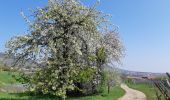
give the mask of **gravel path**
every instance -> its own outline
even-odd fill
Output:
[[[126,94],[122,97],[117,100],[147,100],[146,97],[147,96],[143,93],[139,91],[129,88],[127,85],[123,84],[121,86],[122,90],[123,88],[126,92]]]

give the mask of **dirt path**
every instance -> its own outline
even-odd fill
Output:
[[[123,84],[121,86],[122,90],[123,88],[126,92],[126,94],[122,97],[117,100],[147,100],[145,94],[139,91],[129,88],[127,85]]]

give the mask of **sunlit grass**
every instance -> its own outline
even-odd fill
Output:
[[[107,92],[107,88],[105,88],[104,92],[98,95],[87,96],[77,97],[68,97],[67,100],[117,100],[117,99],[125,94],[124,90],[122,89],[118,86],[113,86],[115,87],[112,87],[109,94]],[[31,93],[27,92],[23,93],[2,93],[1,91],[0,96],[0,100],[31,100],[29,99],[34,100],[34,99],[39,100],[57,100],[57,97],[53,97],[46,95],[45,96],[41,95],[35,95]],[[17,74],[16,72],[11,74],[9,71],[0,71],[0,86],[4,86],[8,84],[8,85],[13,84],[19,83],[12,77],[12,74],[16,75],[17,76],[18,76],[18,72]]]
[[[17,81],[12,77],[12,74],[16,75],[17,76],[19,74],[15,73],[14,73],[11,74],[10,72],[6,71],[0,71],[0,85],[10,84],[17,83]]]
[[[141,83],[137,84],[128,84],[129,87],[140,91],[144,93],[147,97],[147,100],[157,100],[155,89],[152,85]]]
[[[73,97],[67,100],[118,100],[118,98],[119,98],[125,94],[125,91],[118,86],[114,86],[116,87],[112,87],[111,90],[109,94],[107,93],[107,89],[105,89],[104,93],[103,93],[99,95],[88,96],[80,97]]]
[[[76,97],[69,97],[65,100],[118,100],[118,98],[119,98],[125,94],[124,90],[119,87],[120,86],[116,86],[112,88],[109,94],[107,94],[107,90],[105,90],[105,92],[101,94],[97,95],[88,96]],[[58,100],[58,98],[56,97],[54,97],[46,95],[36,95],[29,93],[25,92],[27,93],[0,93],[0,100],[36,100],[34,99],[39,100]]]

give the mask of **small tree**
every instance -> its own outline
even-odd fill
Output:
[[[104,63],[108,63],[113,60],[118,61],[122,55],[122,46],[116,32],[111,30],[106,26],[110,25],[106,20],[107,16],[96,10],[95,6],[89,8],[83,5],[77,0],[52,0],[54,1],[49,1],[49,5],[46,7],[37,9],[33,14],[35,18],[33,22],[34,23],[30,23],[30,29],[29,33],[23,36],[14,37],[7,43],[8,53],[9,55],[13,55],[16,59],[15,64],[24,64],[28,60],[35,61],[39,67],[33,70],[33,73],[29,74],[22,73],[23,77],[24,78],[20,79],[29,84],[31,89],[44,94],[49,94],[59,96],[65,98],[68,90],[73,90],[76,88],[80,88],[74,83],[79,81],[90,80],[93,84],[95,76],[102,72],[102,67]],[[81,70],[86,70],[92,73],[85,75],[85,72]],[[95,53],[98,49],[99,47],[99,52]],[[87,77],[91,74],[92,77]],[[82,75],[82,78],[78,77]]]
[[[110,91],[110,88],[114,85],[120,84],[120,78],[118,70],[117,70],[113,68],[107,68],[104,70],[105,76],[106,84],[108,92],[109,95]]]

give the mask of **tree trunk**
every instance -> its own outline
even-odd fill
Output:
[[[110,92],[110,86],[108,82],[108,95]]]

